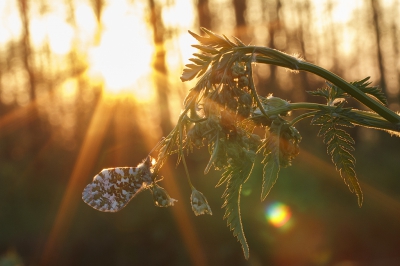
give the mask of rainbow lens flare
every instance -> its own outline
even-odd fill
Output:
[[[268,222],[272,224],[274,226],[279,228],[280,227],[284,226],[290,220],[291,216],[291,212],[290,208],[286,205],[280,202],[273,202],[267,206],[265,215]]]

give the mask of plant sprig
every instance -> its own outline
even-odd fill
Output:
[[[240,210],[240,194],[242,186],[251,176],[256,157],[261,155],[264,167],[261,185],[261,200],[265,199],[277,181],[281,169],[290,166],[300,150],[301,135],[294,125],[307,119],[311,119],[311,125],[320,127],[318,135],[326,146],[333,163],[349,189],[357,195],[359,207],[362,205],[363,196],[355,171],[355,159],[353,155],[355,141],[345,129],[350,127],[359,126],[386,131],[395,136],[400,136],[400,116],[386,107],[387,103],[386,97],[380,88],[371,85],[369,77],[350,83],[329,71],[300,59],[268,47],[248,46],[235,37],[231,40],[224,35],[219,35],[203,27],[204,37],[188,31],[200,44],[194,45],[200,52],[193,55],[180,77],[183,82],[198,78],[197,83],[188,93],[184,101],[184,107],[178,119],[177,124],[170,134],[160,141],[154,150],[158,152],[158,161],[146,160],[136,168],[129,170],[135,174],[132,178],[139,181],[146,177],[144,188],[132,190],[140,191],[148,187],[153,191],[156,206],[165,207],[172,206],[174,201],[158,183],[158,172],[170,155],[178,154],[177,163],[183,162],[189,185],[192,190],[191,201],[195,215],[212,214],[211,209],[204,195],[195,189],[193,182],[190,178],[185,156],[196,148],[207,147],[211,157],[203,173],[207,174],[211,168],[224,171],[216,186],[226,185],[222,197],[227,225],[240,242],[246,259],[249,257],[249,249],[243,228]],[[310,102],[301,102],[293,103],[271,95],[265,97],[258,95],[253,78],[253,62],[275,65],[297,71],[307,71],[326,79],[326,86],[307,93],[317,96],[326,98],[326,104]],[[98,186],[105,191],[109,188],[109,183],[101,185],[102,176],[85,191],[90,195],[84,198],[90,203],[102,204],[97,191],[91,191],[93,186]],[[373,111],[365,111],[345,106],[351,96],[368,107]],[[122,170],[109,171],[119,179],[126,181]],[[125,202],[130,200],[123,191],[118,191]],[[262,137],[255,133],[256,128],[262,129],[265,133]],[[110,175],[108,170],[103,175],[104,179]],[[304,111],[297,115],[298,110]],[[114,185],[114,190],[120,189]]]
[[[225,216],[229,226],[241,243],[246,259],[248,255],[248,248],[240,218],[239,197],[241,187],[250,175],[252,167],[245,163],[241,165],[235,160],[240,149],[236,147],[236,156],[229,154],[227,146],[233,142],[245,149],[246,146],[239,142],[233,132],[248,130],[250,135],[255,127],[263,127],[266,133],[260,140],[254,150],[263,156],[262,164],[264,164],[261,199],[264,200],[277,180],[281,168],[289,166],[298,153],[301,136],[293,124],[310,117],[312,125],[321,126],[318,135],[322,137],[333,163],[350,190],[358,196],[358,205],[362,205],[363,195],[355,173],[355,158],[351,153],[354,149],[354,139],[342,128],[358,126],[384,130],[399,136],[400,126],[400,116],[387,108],[387,98],[380,88],[370,85],[369,77],[350,83],[325,69],[271,48],[255,46],[248,46],[236,38],[232,42],[224,35],[220,35],[203,28],[204,37],[188,31],[201,45],[192,45],[201,51],[189,60],[194,64],[187,64],[181,77],[182,82],[197,78],[198,82],[189,92],[185,102],[185,108],[200,109],[200,117],[209,121],[195,124],[188,134],[189,142],[200,144],[208,143],[211,157],[205,171],[207,173],[213,164],[216,169],[225,170],[217,186],[226,183],[224,195]],[[308,71],[326,79],[327,87],[307,92],[312,95],[325,97],[327,104],[309,103],[290,103],[271,95],[266,98],[257,94],[252,75],[252,62],[275,65],[297,71]],[[373,112],[344,107],[346,99],[350,97],[354,98],[370,108]],[[289,120],[288,114],[299,110],[310,110]],[[244,94],[247,99],[244,105],[240,100]],[[208,125],[208,130],[199,129]],[[229,113],[229,119],[225,118]]]

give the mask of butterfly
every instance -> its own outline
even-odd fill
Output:
[[[117,212],[124,208],[130,201],[130,200],[140,192],[147,188],[153,183],[152,176],[154,170],[155,160],[148,156],[145,160],[136,167],[123,167],[103,169],[101,172],[94,177],[92,182],[85,187],[82,194],[82,198],[85,203],[97,210],[105,212]]]

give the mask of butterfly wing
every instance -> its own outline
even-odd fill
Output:
[[[104,169],[94,177],[93,181],[85,187],[82,194],[82,198],[85,203],[97,210],[105,212],[117,212],[126,206],[132,198],[151,184],[151,174],[150,167],[143,163],[136,167],[124,167]]]

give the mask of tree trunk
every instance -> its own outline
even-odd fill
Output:
[[[245,42],[247,42],[247,30],[245,16],[247,6],[246,5],[246,0],[233,0],[233,4],[235,13],[236,24],[235,31],[234,35],[240,39]]]
[[[274,7],[270,9],[263,9],[265,10],[269,10],[268,15],[268,26],[269,40],[267,46],[274,49],[275,47],[274,41],[275,39],[275,34],[280,27],[280,19],[279,14],[281,6],[281,1],[279,0],[275,0],[273,6],[274,4]],[[279,89],[277,88],[278,86],[276,80],[276,73],[277,67],[273,65],[270,65],[270,74],[269,79],[266,86],[270,87],[269,91]]]
[[[155,47],[155,54],[154,58],[153,65],[155,72],[155,78],[158,101],[159,112],[160,116],[160,123],[162,131],[162,135],[166,136],[172,128],[172,124],[170,118],[169,99],[168,95],[169,91],[167,79],[167,69],[165,59],[166,61],[166,53],[164,45],[164,35],[165,31],[162,19],[161,9],[160,5],[156,4],[154,0],[149,0],[149,4],[151,12],[151,16],[150,18],[153,31],[153,40]]]
[[[203,27],[208,29],[212,29],[212,24],[210,12],[209,8],[209,4],[208,0],[198,0],[197,5],[197,9],[199,24],[200,27]]]
[[[380,86],[385,93],[386,89],[385,72],[382,52],[382,48],[380,44],[381,37],[381,33],[379,25],[379,20],[380,6],[378,0],[371,0],[372,13],[373,25],[373,29],[375,34],[375,38],[377,53],[378,66],[380,74]]]
[[[28,0],[19,0],[19,9],[21,18],[22,26],[22,37],[21,42],[22,54],[22,58],[25,69],[28,74],[29,90],[30,101],[34,101],[36,98],[35,83],[35,79],[34,74],[32,68],[30,64],[31,51],[30,38],[30,30],[29,26],[30,22],[29,17],[29,5]]]

